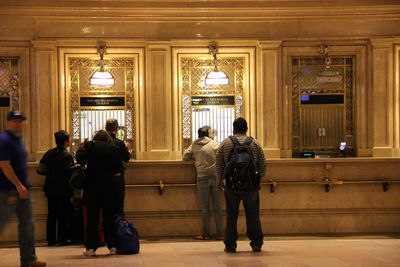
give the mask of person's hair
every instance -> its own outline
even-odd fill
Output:
[[[106,131],[110,132],[114,131],[118,129],[118,121],[116,119],[112,118],[106,121],[106,125],[105,127]]]
[[[98,141],[102,141],[110,143],[111,142],[111,138],[109,134],[108,135],[107,131],[103,130],[100,130],[96,132],[93,138],[93,140]]]
[[[209,130],[212,128],[208,126],[204,126],[198,129],[198,138],[207,137],[209,136]]]
[[[247,132],[248,128],[247,123],[245,119],[241,117],[235,119],[233,123],[233,128],[237,134],[238,133],[243,134]]]
[[[54,137],[55,135],[55,141],[58,149],[59,148],[63,148],[65,144],[66,141],[69,141],[69,133],[63,130],[59,130],[61,131],[55,132]]]

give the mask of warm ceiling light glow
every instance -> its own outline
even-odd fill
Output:
[[[229,80],[225,73],[217,70],[217,71],[214,70],[208,74],[205,80],[205,84],[208,85],[225,85],[229,84]]]
[[[225,85],[229,84],[229,79],[225,73],[221,71],[218,70],[217,63],[217,55],[216,57],[217,51],[217,44],[214,42],[210,44],[209,49],[210,54],[212,54],[214,58],[214,70],[207,75],[205,81],[205,85]]]
[[[98,71],[93,74],[90,80],[90,84],[96,86],[113,86],[114,84],[114,79],[112,75],[108,72],[104,70],[104,62],[103,57],[106,49],[105,45],[97,47],[100,54],[100,70]]]
[[[92,76],[90,82],[91,85],[96,85],[109,86],[113,86],[114,84],[114,79],[110,73],[103,70],[102,70],[95,72]]]

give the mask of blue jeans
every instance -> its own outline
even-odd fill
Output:
[[[259,196],[258,191],[254,192],[235,192],[227,189],[225,190],[226,208],[226,224],[224,241],[226,248],[236,249],[238,236],[237,229],[237,222],[239,210],[239,206],[242,199],[246,216],[247,236],[251,240],[250,245],[253,247],[261,247],[263,243],[263,235],[260,221]]]
[[[209,225],[210,219],[210,196],[211,194],[213,204],[215,221],[216,227],[216,236],[223,236],[223,222],[222,218],[221,205],[222,191],[216,188],[216,179],[214,175],[209,177],[205,177],[197,178],[197,188],[200,202],[202,210],[203,236],[210,236],[210,229]]]
[[[34,236],[34,222],[33,205],[33,201],[30,197],[30,191],[28,199],[19,199],[17,191],[2,191],[0,194],[0,234],[15,211],[19,221],[18,228],[18,234],[20,253],[20,258],[21,264],[26,264],[37,259],[35,251]]]

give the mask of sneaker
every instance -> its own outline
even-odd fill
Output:
[[[48,242],[47,246],[56,246],[57,244],[57,242],[53,241],[49,242]]]
[[[252,246],[252,251],[255,252],[261,252],[261,246]]]
[[[96,256],[95,251],[94,249],[88,249],[84,251],[83,254],[84,255],[89,257],[92,256]]]
[[[36,261],[32,261],[26,264],[21,264],[21,267],[37,267],[46,266],[46,262],[38,260],[34,260]]]
[[[116,255],[117,253],[117,248],[115,247],[114,247],[110,248],[109,256],[110,255]]]
[[[216,240],[220,241],[224,240],[224,236],[216,236]]]
[[[228,253],[236,253],[236,248],[231,248],[225,247],[224,251]]]

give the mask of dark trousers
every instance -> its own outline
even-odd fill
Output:
[[[69,233],[68,226],[68,222],[70,217],[71,207],[70,198],[69,196],[61,195],[46,194],[48,201],[48,213],[46,229],[47,236],[47,240],[49,243],[53,243],[57,241],[60,242],[67,242]],[[58,240],[56,234],[56,228],[58,233]]]
[[[238,238],[237,227],[237,222],[239,211],[239,206],[242,199],[246,216],[247,234],[248,238],[251,240],[250,244],[252,247],[257,246],[261,247],[263,243],[263,235],[260,221],[259,208],[259,192],[234,192],[227,189],[225,190],[226,208],[226,221],[224,242],[227,248],[236,248],[237,244],[236,242]]]
[[[116,176],[114,177],[115,187],[115,209],[114,213],[117,215],[124,216],[124,204],[125,192],[125,188],[124,175],[120,175],[122,176]]]
[[[108,248],[116,247],[117,243],[116,238],[116,231],[114,219],[114,204],[113,193],[108,192],[108,188],[100,189],[92,188],[87,191],[86,196],[86,202],[88,215],[86,231],[87,235],[87,249],[92,249],[97,250],[99,243],[99,217],[100,209],[102,210],[103,224],[105,239]]]

